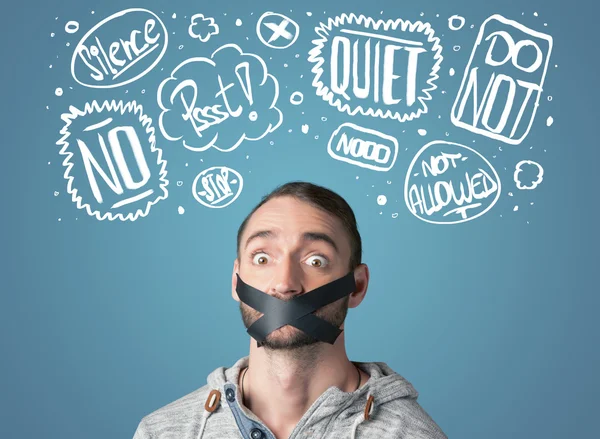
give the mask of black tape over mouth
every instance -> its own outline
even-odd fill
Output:
[[[244,282],[236,272],[237,282],[236,290],[241,301],[256,310],[264,314],[247,329],[248,334],[256,340],[259,348],[261,347],[268,334],[287,324],[303,331],[320,341],[333,344],[342,330],[311,313],[328,304],[336,301],[350,294],[356,290],[356,286],[353,270],[347,275],[292,299],[288,301],[281,300],[249,285]]]

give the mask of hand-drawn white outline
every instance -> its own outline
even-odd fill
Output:
[[[485,157],[475,150],[467,146],[458,143],[436,140],[425,144],[416,154],[409,165],[405,180],[404,191],[404,195],[405,203],[410,213],[420,220],[433,224],[455,224],[467,222],[479,217],[486,213],[495,205],[499,198],[501,193],[501,182],[498,174],[493,166]],[[414,212],[409,204],[409,194],[410,188],[409,184],[413,173],[414,166],[418,159],[421,158],[423,152],[431,146],[440,144],[445,145],[451,145],[455,147],[463,148],[475,154],[475,156],[481,159],[492,171],[498,185],[495,199],[488,205],[486,209],[472,217],[452,222],[434,221],[419,216]]]
[[[205,17],[203,13],[199,13],[192,16],[191,19],[190,24],[188,28],[188,33],[190,37],[197,39],[204,43],[209,41],[210,38],[219,34],[219,26],[215,22],[214,18],[210,17]],[[193,27],[199,24],[196,20],[199,18],[203,21],[208,21],[208,28],[212,27],[214,30],[214,32],[209,31],[207,35],[203,38],[201,34],[195,34],[193,31]]]
[[[327,146],[327,152],[332,158],[364,168],[378,171],[387,172],[394,166],[398,153],[398,142],[396,138],[382,133],[373,129],[365,128],[355,124],[346,122],[341,124],[332,134]],[[358,136],[351,136],[349,141],[346,130],[354,130],[360,133],[369,135],[380,140],[380,142],[374,145],[372,152],[376,151],[375,146],[379,145],[388,149],[393,158],[387,167],[374,164],[365,163],[357,160],[352,157],[360,157],[360,155],[355,155],[354,150],[357,144],[362,141],[365,145],[365,149],[369,149],[370,144],[375,142],[365,140]],[[339,156],[334,149],[340,149],[341,140],[343,135],[348,143],[343,149],[348,149],[346,156]],[[337,137],[342,132],[335,148],[333,147],[332,143]],[[381,141],[386,141],[392,144],[386,144]],[[366,157],[362,156],[366,160],[373,160]],[[359,145],[359,150],[364,146]]]
[[[357,17],[355,13],[343,14],[334,18],[329,18],[327,24],[323,23],[314,30],[321,38],[312,41],[315,46],[309,52],[308,62],[316,63],[310,71],[316,74],[311,84],[316,88],[316,96],[321,96],[325,101],[339,110],[353,116],[359,112],[363,115],[384,118],[396,119],[400,122],[412,120],[427,112],[428,108],[425,101],[432,99],[429,92],[435,90],[438,86],[433,82],[439,78],[438,72],[443,59],[440,39],[434,36],[434,32],[430,24],[419,21],[412,23],[404,19],[389,20],[375,19],[361,15]],[[368,29],[378,30],[382,26],[384,31],[397,30],[400,25],[400,31],[421,32],[427,37],[427,41],[433,43],[434,57],[435,63],[429,75],[430,77],[426,82],[431,86],[420,91],[426,95],[417,98],[423,107],[414,112],[400,115],[397,111],[393,113],[389,109],[384,112],[379,107],[376,111],[371,108],[364,110],[360,105],[352,110],[348,103],[342,104],[340,99],[325,85],[321,79],[323,71],[322,67],[326,60],[321,56],[322,50],[327,42],[327,38],[331,29],[345,24],[354,24],[361,25]]]
[[[458,15],[454,15],[448,18],[448,26],[450,30],[455,31],[459,30],[464,26],[465,22],[465,18],[461,16]],[[458,19],[459,23],[460,24],[454,26],[453,21]]]
[[[68,21],[65,25],[65,32],[71,34],[72,34],[76,33],[79,29],[79,23],[76,21]]]
[[[298,91],[296,91],[292,93],[290,97],[290,103],[294,105],[298,105],[302,104],[303,100],[303,96],[302,92]],[[295,98],[296,97],[300,100],[295,100]]]
[[[477,39],[473,47],[469,61],[466,66],[462,81],[451,111],[451,121],[456,126],[481,135],[510,144],[516,145],[521,143],[528,135],[534,121],[541,96],[553,45],[553,39],[550,35],[535,31],[513,20],[509,20],[498,14],[491,16],[482,23]],[[526,130],[520,139],[512,139],[501,134],[492,132],[486,129],[480,128],[464,122],[460,120],[464,113],[457,115],[457,108],[462,101],[466,99],[469,95],[463,96],[463,90],[467,87],[471,80],[471,66],[477,50],[482,42],[486,28],[487,23],[493,20],[495,20],[507,26],[511,26],[529,36],[541,39],[548,42],[548,51],[539,84],[534,85],[537,90],[537,97],[531,113],[531,117]],[[513,134],[519,126],[524,109],[523,104],[518,118],[513,127]],[[484,112],[483,106],[488,98],[487,93],[491,84],[491,80],[484,96],[483,101],[477,111]],[[514,79],[506,75],[498,75],[497,78],[509,78],[512,82]],[[508,32],[501,30],[493,33]],[[527,88],[529,93],[534,88]],[[475,81],[475,93],[477,86],[477,81]],[[535,45],[536,48],[539,52],[539,47]],[[523,39],[520,41],[532,41]],[[538,65],[534,71],[538,69]]]
[[[231,204],[238,198],[242,191],[243,187],[243,178],[241,174],[235,170],[231,168],[224,166],[216,166],[206,169],[198,174],[195,178],[192,184],[192,192],[194,197],[198,202],[207,207],[212,208],[223,208]],[[210,171],[217,170],[226,170],[233,173],[238,179],[239,185],[237,192],[232,199],[225,204],[216,206],[208,203],[200,197],[197,188],[198,181],[201,177],[205,175]],[[211,181],[212,189],[223,189],[221,188],[216,188],[215,183]],[[218,180],[219,176],[216,177]],[[218,186],[218,181],[216,183]],[[221,199],[217,200],[220,201]]]
[[[536,188],[543,180],[544,171],[542,166],[538,163],[530,160],[523,160],[517,163],[513,177],[515,183],[518,189],[523,190],[532,190]],[[538,173],[536,181],[532,182],[532,186],[531,187],[523,185],[519,179],[519,173],[522,171],[521,166],[524,164],[533,165],[538,167]]]
[[[116,13],[102,20],[89,30],[81,39],[74,50],[71,62],[71,73],[76,82],[86,87],[93,88],[114,88],[128,84],[140,78],[152,70],[162,58],[168,46],[168,33],[164,24],[156,14],[148,10],[140,8],[131,8]],[[79,80],[75,74],[75,62],[77,58],[78,52],[83,42],[98,29],[108,22],[132,12],[144,12],[152,15],[162,27],[164,38],[164,45],[162,50],[153,63],[146,69],[133,78],[121,83],[109,84],[107,85],[87,84]],[[154,50],[153,48],[130,63],[126,68],[134,64],[138,60],[143,58],[147,54]]]
[[[295,43],[299,35],[300,31],[299,25],[293,20],[282,14],[271,12],[265,12],[259,19],[257,22],[256,29],[257,36],[262,43],[269,48],[278,49],[286,49]],[[283,18],[279,25],[264,24],[267,27],[274,32],[267,42],[262,35],[262,31],[261,27],[264,19],[273,16],[277,16]],[[282,37],[287,40],[291,40],[291,42],[285,46],[276,46],[271,44],[271,42]],[[295,27],[295,33],[293,36],[288,30],[284,30],[288,23]],[[291,39],[287,37],[286,34],[291,35]]]
[[[219,51],[230,47],[236,49],[241,56],[251,56],[257,59],[260,63],[263,69],[264,76],[259,85],[264,85],[269,78],[273,81],[275,90],[273,100],[269,108],[277,111],[279,115],[279,122],[274,126],[270,123],[264,133],[260,136],[256,138],[247,137],[244,132],[240,138],[232,147],[225,149],[220,148],[214,144],[218,137],[218,132],[208,144],[202,147],[196,147],[189,145],[183,140],[184,147],[192,151],[201,152],[205,151],[212,147],[222,152],[229,152],[234,150],[245,140],[255,141],[263,138],[268,134],[276,130],[282,124],[283,118],[283,113],[276,106],[279,95],[279,85],[277,79],[268,72],[266,64],[259,56],[249,53],[244,53],[240,47],[235,44],[231,43],[220,47],[211,54],[211,58]],[[174,137],[169,135],[163,125],[164,114],[172,110],[164,107],[161,97],[162,90],[169,80],[176,80],[175,75],[179,69],[189,63],[196,62],[204,62],[214,67],[217,65],[212,59],[202,57],[194,57],[186,60],[179,64],[166,79],[161,82],[157,91],[157,99],[161,112],[159,116],[159,127],[161,132],[165,138],[171,141],[179,141],[184,136]]]
[[[159,201],[167,198],[168,194],[167,186],[169,181],[165,178],[167,174],[166,167],[167,162],[162,157],[162,150],[156,146],[155,130],[152,126],[152,119],[144,114],[142,106],[134,101],[124,104],[123,101],[104,101],[100,106],[95,100],[90,103],[85,103],[83,111],[73,106],[69,106],[69,113],[63,113],[60,118],[66,123],[60,131],[62,137],[55,143],[61,147],[59,154],[67,157],[62,162],[66,169],[63,176],[67,181],[67,192],[72,195],[72,200],[79,209],[85,209],[89,216],[93,216],[100,220],[107,219],[111,221],[115,219],[135,221],[139,216],[144,217],[148,214],[151,207]],[[70,135],[69,128],[75,118],[104,111],[120,112],[122,116],[126,112],[135,114],[145,131],[149,135],[150,151],[157,153],[157,163],[160,167],[159,179],[162,183],[158,186],[164,192],[152,201],[148,201],[144,209],[138,209],[135,213],[129,212],[125,217],[121,212],[115,215],[111,212],[106,212],[102,214],[98,211],[93,211],[88,203],[83,203],[77,189],[73,187],[74,177],[69,173],[75,164],[70,161],[74,154],[68,151],[69,144],[67,140]]]

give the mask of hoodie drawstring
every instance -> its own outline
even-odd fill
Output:
[[[367,396],[367,401],[364,412],[359,415],[356,419],[353,424],[352,429],[351,439],[356,439],[356,431],[358,427],[361,423],[370,419],[370,416],[373,411],[374,407],[374,396],[369,393]]]
[[[209,394],[205,403],[204,410],[200,427],[197,437],[197,439],[201,439],[203,435],[207,421],[208,417],[218,408],[220,401],[221,395],[221,391],[213,389]]]

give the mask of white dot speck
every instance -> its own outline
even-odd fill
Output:
[[[554,121],[552,116],[550,116],[547,119],[546,124],[549,128],[553,123],[553,121]]]
[[[55,95],[60,97],[61,96],[63,95],[63,89],[59,87],[55,89]]]
[[[377,198],[377,203],[382,206],[386,204],[387,202],[387,197],[384,195],[379,195]]]
[[[312,17],[312,12],[306,12],[306,15],[310,17],[311,15]]]
[[[455,70],[452,68],[449,69],[449,74],[450,76],[454,76],[455,74]]]
[[[53,32],[49,35],[53,38],[55,35],[55,33]]]
[[[417,131],[419,135],[424,136],[427,134],[427,130],[423,129],[418,129]]]
[[[242,26],[242,24],[243,24],[241,19],[237,18],[239,19],[236,19],[236,23],[235,21],[236,26]]]
[[[178,213],[181,215],[185,213],[185,209],[181,206],[179,206],[178,209]]]
[[[173,13],[172,18],[175,19],[176,19],[176,13]]]
[[[284,63],[284,67],[287,68],[288,66],[288,64],[286,63]]]
[[[398,217],[398,213],[393,213],[392,216],[392,218],[397,218]]]
[[[58,218],[59,223],[61,220],[61,218]]]
[[[538,16],[538,12],[534,12],[534,14],[533,15],[537,17]]]
[[[185,163],[185,166],[188,167],[188,163]]]
[[[461,47],[460,45],[457,45],[453,46],[453,51],[457,52],[458,51],[462,48]]]
[[[516,211],[514,212],[518,211],[519,208],[518,205],[515,205],[514,209],[513,207],[513,211]]]
[[[178,47],[179,50],[183,49],[184,45],[183,44]]]
[[[258,119],[258,115],[256,111],[251,111],[248,116],[250,121],[256,121]]]
[[[274,141],[270,141],[269,143],[270,145],[274,145]]]
[[[359,178],[359,176],[356,176],[356,180],[360,179]]]

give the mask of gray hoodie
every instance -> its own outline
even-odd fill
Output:
[[[132,439],[303,439],[308,438],[317,439],[447,439],[446,435],[417,402],[418,393],[409,382],[382,362],[353,362],[370,376],[369,380],[356,391],[347,393],[334,386],[329,387],[312,405],[302,417],[288,438],[277,438],[256,415],[240,403],[241,395],[237,385],[240,371],[248,365],[249,356],[241,357],[231,368],[219,367],[209,374],[206,385],[142,418]]]

